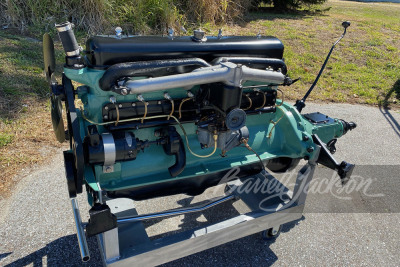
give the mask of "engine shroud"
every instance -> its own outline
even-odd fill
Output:
[[[105,166],[107,155],[96,154],[96,160],[90,160],[90,155],[85,157],[84,180],[93,196],[101,190],[109,197],[129,197],[133,199],[143,199],[180,193],[197,194],[218,183],[230,169],[239,167],[238,177],[247,176],[261,171],[261,165],[257,156],[239,143],[233,138],[235,145],[229,145],[229,150],[223,151],[224,144],[219,145],[215,153],[208,157],[198,157],[192,154],[203,155],[211,154],[213,147],[208,139],[206,147],[199,142],[199,125],[215,124],[215,132],[210,130],[210,137],[228,130],[225,119],[228,113],[236,108],[245,111],[248,132],[244,137],[246,141],[268,167],[268,160],[280,158],[299,159],[316,157],[312,135],[317,134],[324,143],[341,136],[345,133],[342,121],[333,119],[325,123],[314,123],[299,113],[292,105],[277,99],[277,91],[278,85],[249,80],[244,81],[237,89],[233,98],[225,84],[207,82],[187,88],[176,88],[146,93],[124,95],[112,90],[106,92],[100,88],[99,81],[110,66],[121,63],[128,62],[200,57],[211,65],[226,57],[244,58],[235,61],[250,68],[266,71],[279,72],[275,67],[261,64],[257,60],[261,58],[283,59],[283,44],[275,37],[208,37],[206,42],[195,42],[189,37],[129,37],[120,39],[107,36],[89,38],[87,44],[85,66],[81,68],[65,66],[64,73],[67,78],[82,84],[75,92],[83,105],[83,109],[77,109],[81,137],[85,142],[85,147],[91,146],[96,137],[109,133],[114,136],[119,136],[117,147],[123,147],[125,153],[109,166]],[[184,149],[185,156],[184,169],[173,178],[168,168],[177,163],[179,152],[174,151],[181,145]],[[176,139],[172,140],[160,134],[161,130],[171,126],[175,127],[182,140]],[[172,113],[180,121],[182,128],[173,118],[141,119],[145,116],[166,116]],[[130,144],[140,144],[144,147],[132,148],[133,156],[129,157],[130,149],[125,137],[138,140]],[[127,79],[134,80],[152,77],[151,70],[142,76],[132,77],[121,77],[119,84]],[[187,71],[174,69],[170,74],[172,78]],[[86,153],[93,151],[106,154],[106,149],[86,149]],[[97,135],[90,134],[91,128],[96,124]],[[174,152],[166,153],[168,145]],[[188,89],[193,96],[188,101]]]

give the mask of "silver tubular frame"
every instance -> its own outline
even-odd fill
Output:
[[[118,223],[127,223],[131,222],[149,220],[151,219],[162,218],[181,215],[190,213],[199,212],[203,211],[210,208],[223,203],[227,201],[232,200],[236,198],[236,196],[232,195],[228,195],[209,202],[207,204],[200,206],[194,206],[194,207],[178,209],[155,213],[143,215],[130,216],[120,217],[117,220]]]
[[[112,213],[117,216],[118,227],[98,235],[98,243],[104,266],[155,266],[168,262],[253,234],[270,229],[277,229],[281,225],[301,218],[304,208],[309,185],[313,177],[320,148],[317,147],[316,153],[298,173],[293,192],[288,189],[276,179],[266,172],[262,172],[257,175],[234,180],[227,183],[230,194],[202,205],[186,208],[172,210],[144,215],[137,215],[133,200],[121,198],[107,201]],[[161,218],[202,211],[233,199],[242,201],[251,211],[201,228],[196,228],[152,240],[151,241],[141,220]],[[76,199],[72,198],[71,203],[77,230],[77,235],[81,256],[84,262],[88,261],[90,257],[84,229]],[[261,192],[242,192],[240,187],[246,183],[246,179],[257,180],[255,184],[265,181],[273,183],[283,190],[280,198],[272,197],[274,193],[270,194]]]
[[[313,176],[318,155],[306,164],[298,173],[295,186],[293,192],[282,185],[279,181],[264,171],[257,175],[236,180],[227,183],[231,195],[212,200],[204,205],[143,215],[138,215],[134,206],[134,201],[127,199],[114,199],[107,202],[111,209],[112,213],[118,217],[118,228],[98,235],[99,246],[104,266],[155,266],[181,258],[240,238],[273,228],[277,229],[281,225],[301,218],[306,199],[308,186]],[[232,199],[240,199],[250,210],[249,212],[200,228],[196,228],[152,240],[148,236],[142,220],[167,217],[198,211],[202,211]],[[283,193],[284,197],[279,199],[273,198],[265,202],[264,200],[271,196],[266,193],[258,192],[241,192],[240,188],[245,185],[248,178],[275,183],[279,183],[278,188],[286,188]]]
[[[79,209],[77,202],[75,198],[71,198],[71,203],[73,212],[75,225],[77,230],[77,237],[80,250],[81,257],[83,262],[86,262],[90,260],[90,256],[87,242],[80,214]]]
[[[136,80],[127,80],[122,86],[128,89],[130,94],[139,94],[176,88],[183,88],[187,90],[196,85],[220,82],[224,83],[228,85],[237,87],[241,86],[242,82],[249,80],[259,82],[264,82],[269,85],[282,85],[287,77],[280,72],[268,70],[262,70],[250,68],[242,65],[229,62],[225,62],[216,66],[200,68],[190,73],[181,74],[152,78]]]

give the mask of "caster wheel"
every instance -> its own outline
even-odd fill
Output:
[[[264,240],[272,240],[276,239],[279,235],[281,231],[282,227],[282,225],[279,225],[279,226],[271,228],[266,230],[261,233]]]

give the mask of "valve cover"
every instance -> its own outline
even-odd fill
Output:
[[[139,36],[127,37],[119,39],[112,36],[96,36],[89,39],[86,44],[87,57],[91,65],[99,67],[106,65],[111,65],[124,62],[132,62],[137,61],[188,58],[201,58],[207,61],[211,61],[219,57],[226,57],[230,56],[241,57],[248,57],[269,58],[282,59],[283,55],[284,47],[281,41],[274,37],[229,36],[220,38],[216,37],[207,37],[207,42],[193,42],[190,36],[176,37],[172,38],[160,36]]]

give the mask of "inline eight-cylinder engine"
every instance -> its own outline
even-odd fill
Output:
[[[354,168],[353,164],[336,161],[333,156],[337,139],[356,127],[355,123],[327,116],[318,112],[302,114],[305,103],[319,79],[336,44],[343,38],[350,23],[343,21],[344,32],[332,47],[318,75],[304,97],[293,104],[284,101],[285,94],[298,79],[291,79],[284,58],[284,46],[278,38],[263,36],[224,36],[221,31],[217,36],[206,36],[202,30],[196,30],[192,36],[127,36],[117,27],[115,35],[93,36],[87,40],[85,50],[77,44],[70,22],[56,25],[66,56],[61,84],[55,78],[54,44],[48,33],[43,38],[45,72],[51,91],[51,116],[57,140],[61,142],[68,141],[70,146],[64,153],[65,170],[82,260],[87,262],[90,258],[86,236],[98,236],[99,246],[105,266],[157,265],[261,231],[264,238],[277,238],[282,224],[300,219],[305,203],[308,185],[318,163],[336,171],[343,185],[348,181]],[[239,199],[249,208],[248,212],[199,229],[191,229],[174,235],[151,240],[142,221],[200,212],[227,201]],[[217,184],[226,184],[224,195],[216,199],[209,199],[205,204],[141,215],[135,210],[136,201],[177,194],[198,195]],[[308,161],[298,172],[292,192],[270,174],[286,172],[296,167],[302,159]],[[266,192],[245,192],[237,189],[248,180],[281,188],[281,198]],[[76,197],[85,188],[90,206],[88,223],[82,223]],[[65,129],[62,115],[63,103],[66,111],[67,126]]]
[[[88,39],[84,50],[77,44],[70,23],[56,25],[66,54],[66,59],[61,85],[54,78],[54,49],[52,39],[45,34],[44,43],[46,74],[51,86],[52,119],[57,138],[61,142],[69,139],[70,149],[64,152],[69,194],[72,198],[85,187],[92,205],[104,198],[109,199],[123,197],[139,200],[181,193],[196,195],[219,183],[226,172],[235,167],[239,167],[238,178],[258,173],[265,168],[275,172],[284,172],[296,166],[300,160],[316,158],[318,162],[338,171],[343,183],[347,181],[354,166],[345,162],[338,163],[332,157],[337,139],[353,128],[356,124],[317,113],[301,114],[305,98],[294,105],[284,101],[284,95],[295,81],[288,76],[288,69],[284,60],[284,47],[281,41],[275,37],[251,36],[207,36],[201,30],[195,31],[193,36],[127,36],[118,31],[116,35],[95,36]],[[65,102],[67,114],[67,128],[65,131],[61,112],[61,102]]]

